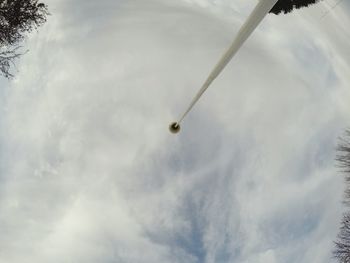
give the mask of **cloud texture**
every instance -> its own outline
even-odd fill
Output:
[[[168,124],[179,116],[223,51],[228,46],[254,2],[238,1],[191,0],[181,1],[160,0],[78,1],[49,0],[48,4],[52,15],[46,25],[28,40],[29,53],[22,58],[16,80],[8,84],[1,82],[0,161],[0,263],[35,262],[154,262],[328,263],[341,216],[342,178],[335,167],[334,160],[337,138],[349,124],[350,72],[348,49],[350,24],[348,7],[337,8],[321,20],[321,16],[328,6],[320,5],[284,16],[269,15],[184,121],[183,130],[177,137],[167,131]]]

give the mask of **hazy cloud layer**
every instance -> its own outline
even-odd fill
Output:
[[[349,124],[350,97],[349,10],[343,5],[321,18],[327,7],[324,3],[286,16],[269,15],[183,123],[183,131],[176,137],[167,131],[168,124],[179,116],[223,51],[229,44],[254,2],[238,1],[191,0],[177,1],[163,0],[77,1],[49,0],[52,15],[46,25],[28,40],[29,53],[22,58],[16,80],[9,84],[1,82],[0,163],[0,262],[153,262],[328,263],[341,216],[342,178],[335,167],[334,160],[337,138]]]

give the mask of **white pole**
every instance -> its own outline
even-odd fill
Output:
[[[193,107],[205,91],[221,72],[232,58],[235,55],[242,45],[264,18],[276,3],[279,0],[260,0],[256,6],[240,29],[236,37],[231,45],[216,65],[192,101],[187,109],[176,123],[170,124],[174,127],[180,127],[180,124],[185,117],[188,113]]]

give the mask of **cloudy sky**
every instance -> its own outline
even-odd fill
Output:
[[[168,124],[177,118],[190,101],[255,4],[255,0],[47,0],[51,14],[45,26],[31,35],[25,45],[30,50],[17,65],[18,71],[13,81],[0,80],[0,263],[36,262],[41,263],[113,263],[155,263],[159,262],[218,263],[325,263],[334,262],[331,253],[342,213],[343,178],[335,166],[334,157],[338,138],[350,124],[350,58],[349,51],[350,5],[344,1],[323,17],[335,2],[331,0],[284,16],[268,15],[262,23],[184,121],[181,133],[175,136],[168,132]]]

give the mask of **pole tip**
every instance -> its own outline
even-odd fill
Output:
[[[174,122],[170,124],[169,127],[169,131],[174,134],[178,133],[180,130],[180,125],[176,122]]]

